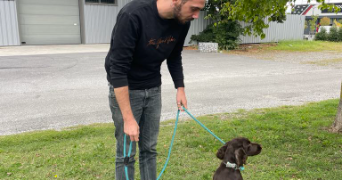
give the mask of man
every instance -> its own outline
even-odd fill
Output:
[[[185,38],[189,29],[191,20],[198,18],[200,10],[205,6],[205,0],[134,0],[123,7],[118,15],[116,24],[113,30],[110,49],[106,58],[105,66],[109,83],[109,102],[115,127],[115,137],[117,141],[116,152],[116,180],[125,180],[123,151],[124,141],[124,134],[127,134],[126,151],[128,151],[129,142],[134,141],[131,155],[128,165],[128,175],[130,180],[134,180],[134,157],[136,150],[136,146],[135,142],[138,142],[139,148],[139,163],[141,180],[152,180],[156,179],[156,148],[161,111],[161,79],[160,68],[163,61],[167,58],[167,65],[177,90],[176,101],[178,108],[181,109],[181,106],[187,107],[187,102],[184,89],[182,62],[181,54]]]

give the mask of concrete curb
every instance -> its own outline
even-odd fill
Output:
[[[0,47],[0,56],[13,56],[30,55],[34,55],[53,54],[57,54],[76,53],[80,53],[101,52],[107,52],[109,49],[109,44],[79,44],[77,45],[49,45],[31,46],[27,45],[23,46],[12,46]]]

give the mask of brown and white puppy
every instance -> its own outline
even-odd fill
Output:
[[[243,180],[240,170],[246,162],[248,156],[252,156],[257,155],[261,152],[262,148],[260,144],[255,143],[251,143],[247,138],[240,137],[242,138],[236,138],[228,142],[218,150],[217,155],[216,153],[217,158],[221,159],[223,161],[222,162],[219,167],[216,171],[214,175],[213,180]]]

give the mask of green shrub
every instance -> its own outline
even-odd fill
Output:
[[[334,26],[330,28],[330,31],[327,37],[327,40],[330,41],[336,42],[339,41],[339,35],[338,30],[336,26]]]
[[[194,41],[199,42],[214,42],[215,40],[215,34],[213,32],[213,25],[208,25],[206,29],[199,33],[199,35],[192,35],[190,39],[190,43]]]
[[[327,36],[326,29],[322,27],[320,32],[316,33],[315,38],[315,40],[319,41],[323,41],[327,40]]]
[[[237,47],[237,43],[240,39],[239,40],[239,35],[243,32],[242,29],[241,25],[236,21],[230,21],[226,22],[222,22],[218,24],[213,29],[213,31],[215,35],[215,42],[217,42],[220,48],[223,49],[227,50],[230,49],[234,49]]]
[[[236,48],[239,40],[239,36],[242,32],[242,30],[241,26],[238,22],[232,21],[226,21],[228,22],[223,22],[216,24],[216,26],[213,24],[207,26],[207,28],[198,35],[192,35],[190,39],[191,39],[190,43],[194,41],[201,42],[214,42],[218,43],[220,49],[226,49],[224,50],[232,49]]]
[[[339,28],[338,33],[338,40],[341,41],[342,41],[342,28]]]

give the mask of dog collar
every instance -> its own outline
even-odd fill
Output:
[[[244,167],[243,166],[237,167],[238,166],[234,163],[230,163],[228,160],[227,163],[224,163],[227,168],[232,168],[236,170],[239,169],[241,171],[245,170],[244,169]]]

